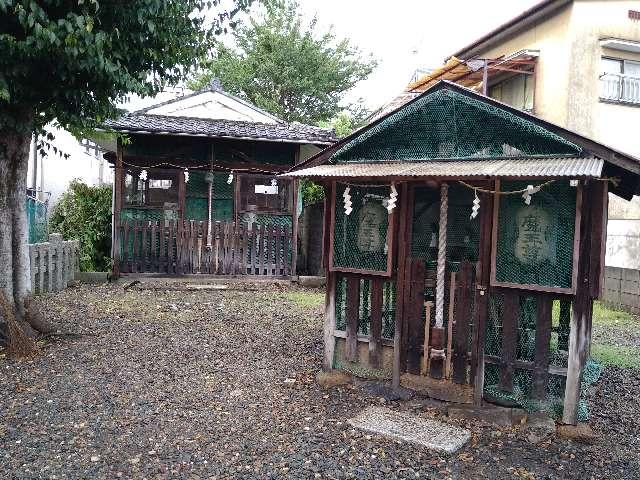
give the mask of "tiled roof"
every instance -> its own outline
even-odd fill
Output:
[[[332,130],[296,123],[276,123],[272,124],[251,122],[156,115],[131,113],[124,116],[117,120],[110,120],[104,123],[106,128],[127,133],[151,133],[173,135],[184,135],[225,138],[249,139],[298,143],[308,143],[330,145],[338,139]]]
[[[324,164],[289,172],[284,176],[317,178],[330,177],[392,177],[396,176],[405,177],[497,177],[501,176],[530,177],[600,177],[603,166],[603,160],[594,156],[583,157],[523,158],[438,161],[418,161]]]

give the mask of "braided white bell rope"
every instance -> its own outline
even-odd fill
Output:
[[[444,321],[444,315],[445,278],[446,260],[446,239],[448,204],[448,185],[444,182],[441,186],[439,226],[438,252],[437,267],[436,290],[436,304],[435,321],[436,327],[443,327]]]

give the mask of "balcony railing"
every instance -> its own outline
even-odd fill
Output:
[[[615,102],[636,104],[640,104],[640,78],[636,77],[619,74],[604,74],[600,79],[600,99]]]

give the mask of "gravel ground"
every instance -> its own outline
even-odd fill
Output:
[[[597,479],[640,478],[640,370],[607,369],[592,393],[592,425],[600,440],[593,446],[557,439],[534,447],[526,441],[526,432],[507,428],[498,429],[467,422],[457,423],[472,430],[472,443],[453,456],[439,455],[418,447],[370,435],[352,428],[346,421],[370,405],[380,404],[380,399],[354,386],[323,391],[313,380],[322,358],[322,309],[318,292],[298,290],[280,285],[239,285],[224,291],[186,291],[177,284],[151,289],[135,287],[125,292],[121,286],[80,287],[37,299],[45,314],[64,331],[94,332],[96,336],[64,337],[44,346],[44,354],[31,361],[13,362],[0,355],[0,478],[411,478],[494,479],[533,478]],[[403,410],[415,407],[415,401],[389,402],[388,407]],[[424,416],[440,417],[439,410],[426,408]]]

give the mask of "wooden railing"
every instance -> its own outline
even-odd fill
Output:
[[[163,273],[176,275],[191,274],[283,276],[291,275],[292,246],[291,241],[291,227],[275,225],[260,225],[236,224],[232,222],[216,222],[211,225],[210,239],[208,223],[203,221],[139,221],[124,221],[121,226],[121,238],[120,273]]]

